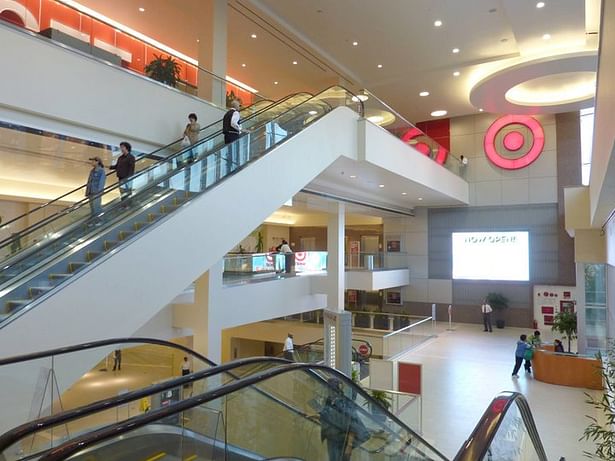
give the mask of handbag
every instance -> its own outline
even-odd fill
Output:
[[[533,348],[529,348],[525,351],[524,355],[524,359],[529,361],[532,360],[534,354],[534,350]]]
[[[188,135],[184,136],[181,142],[181,146],[183,147],[187,147],[191,145],[191,142],[188,136],[186,136]]]

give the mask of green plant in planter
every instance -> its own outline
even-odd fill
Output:
[[[552,330],[563,334],[568,341],[568,352],[570,352],[571,346],[571,340],[576,338],[577,328],[577,316],[575,312],[561,311],[555,315],[553,321]]]
[[[597,357],[601,360],[601,364],[600,371],[604,388],[602,392],[598,397],[585,393],[586,398],[585,402],[591,406],[595,411],[602,414],[601,419],[588,415],[585,416],[591,421],[584,431],[582,438],[595,444],[595,449],[594,453],[585,451],[584,453],[587,458],[608,461],[615,459],[615,409],[614,405],[615,397],[615,344],[612,340],[608,342],[607,350],[605,354],[598,353]]]
[[[144,69],[146,73],[150,78],[173,87],[175,87],[180,74],[181,68],[179,64],[171,57],[163,58],[162,56],[154,54],[154,58]]]
[[[372,390],[371,393],[371,397],[381,406],[386,410],[389,410],[392,404],[391,398],[389,397],[385,391],[377,390]]]
[[[504,328],[505,324],[503,316],[504,309],[508,308],[509,299],[500,293],[494,292],[489,292],[486,297],[487,302],[496,312],[496,326],[499,328]]]

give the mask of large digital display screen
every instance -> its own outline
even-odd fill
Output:
[[[453,279],[488,280],[529,281],[529,233],[522,231],[513,232],[452,232],[452,256],[453,262],[452,275]]]

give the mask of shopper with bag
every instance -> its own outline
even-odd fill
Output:
[[[190,146],[196,144],[199,138],[200,125],[197,122],[197,116],[194,112],[188,115],[189,122],[186,126],[183,134],[183,138],[181,143],[182,149]],[[195,158],[194,151],[191,149],[187,157],[189,162],[193,162]]]

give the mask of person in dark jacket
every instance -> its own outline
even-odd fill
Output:
[[[106,177],[102,160],[98,157],[89,158],[92,166],[87,181],[85,195],[88,199],[92,217],[96,216],[102,211],[101,202],[102,198],[100,194],[104,189]]]
[[[240,111],[239,113],[240,103],[236,99],[231,102],[231,108],[226,113],[223,118],[223,131],[225,144],[232,144],[241,136],[240,117]],[[239,156],[238,153],[239,146],[235,145],[228,146],[226,152],[226,174],[229,174],[232,170],[236,168],[237,161]]]
[[[134,175],[135,167],[135,158],[131,153],[132,148],[130,142],[121,142],[120,145],[121,154],[118,158],[115,165],[111,165],[110,169],[115,170],[118,179],[121,198],[121,200],[125,200],[126,198],[130,197],[131,193],[130,182],[129,178]]]

